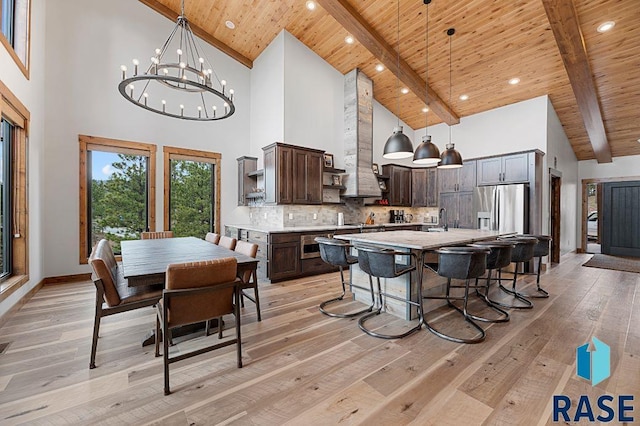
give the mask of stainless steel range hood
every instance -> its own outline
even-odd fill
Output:
[[[344,141],[345,153],[345,169],[347,174],[344,178],[343,183],[347,188],[340,196],[351,198],[367,198],[371,197],[380,198],[381,194],[377,178],[372,170],[373,154],[373,82],[357,68],[345,75],[344,89],[345,107],[345,137]]]

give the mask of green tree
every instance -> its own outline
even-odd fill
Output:
[[[213,182],[213,170],[214,164],[184,160],[171,160],[171,169],[170,225],[176,237],[191,236],[202,238],[212,230],[212,211],[214,191]]]

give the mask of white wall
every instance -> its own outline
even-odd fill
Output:
[[[26,79],[4,47],[0,45],[0,79],[25,106],[29,110],[31,118],[27,151],[28,157],[28,198],[29,220],[28,248],[29,252],[29,282],[11,295],[0,304],[0,316],[3,315],[46,276],[43,271],[43,260],[45,253],[43,238],[43,227],[57,227],[54,217],[45,214],[43,207],[44,157],[45,136],[44,125],[44,75],[43,71],[45,64],[45,0],[31,0],[30,79]]]
[[[214,64],[217,74],[228,81],[228,87],[235,89],[236,112],[231,118],[214,122],[194,122],[170,118],[149,112],[128,102],[118,93],[117,86],[121,77],[119,68],[122,63],[130,66],[132,58],[138,58],[143,65],[174,28],[173,23],[141,3],[127,0],[67,0],[47,9],[47,56],[45,66],[34,68],[40,72],[46,71],[46,131],[44,209],[48,218],[55,218],[55,226],[47,226],[44,234],[45,276],[56,276],[87,272],[87,265],[79,265],[78,160],[78,134],[152,143],[158,146],[156,185],[156,229],[163,229],[163,165],[162,146],[167,145],[222,153],[222,184],[221,223],[237,222],[236,205],[237,171],[235,158],[248,153],[250,137],[250,70],[236,61],[206,44],[201,42],[206,57]]]
[[[560,207],[561,213],[560,224],[561,234],[560,249],[561,253],[574,251],[577,246],[578,237],[576,231],[576,223],[579,223],[577,210],[580,188],[578,181],[578,161],[550,100],[548,104],[547,137],[547,154],[544,158],[543,177],[544,184],[543,189],[543,233],[550,233],[550,185],[549,168],[554,168],[562,173],[561,182],[561,198]]]

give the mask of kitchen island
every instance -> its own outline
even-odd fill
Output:
[[[391,248],[397,251],[415,253],[420,260],[425,253],[447,246],[465,245],[478,241],[491,240],[505,234],[501,234],[497,231],[489,231],[465,229],[453,229],[447,232],[431,232],[409,231],[405,230],[395,231],[335,235],[335,238],[348,241],[355,246],[374,246],[384,248]],[[381,284],[382,292],[404,299],[409,295],[412,301],[419,302],[421,298],[420,290],[438,286],[437,282],[429,282],[429,275],[417,271],[392,279],[381,278]],[[407,304],[392,299],[383,297],[386,312],[398,317],[409,320],[416,317],[418,311]],[[350,282],[361,287],[368,288],[369,284],[369,276],[359,268],[358,264],[353,264],[350,271]],[[369,293],[352,287],[353,293],[356,299],[366,303],[370,298]],[[396,262],[407,264],[410,260],[410,256],[398,256]],[[353,254],[357,256],[357,250],[353,248]],[[422,283],[418,283],[418,277],[422,277]],[[431,310],[426,307],[425,311]]]

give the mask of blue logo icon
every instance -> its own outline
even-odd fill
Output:
[[[610,375],[610,347],[600,340],[593,336],[591,345],[588,343],[576,348],[576,356],[577,362],[576,375],[584,379],[591,381],[592,387],[607,379]]]

